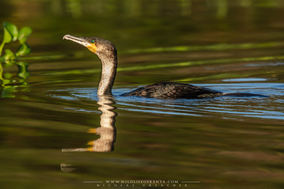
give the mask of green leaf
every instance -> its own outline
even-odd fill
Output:
[[[18,39],[21,44],[24,44],[26,41],[28,37],[32,32],[32,29],[29,27],[25,27],[21,29],[18,34]]]
[[[5,55],[3,56],[5,60],[12,60],[16,58],[16,57],[12,51],[8,49],[5,49]]]
[[[12,36],[5,27],[4,29],[4,38],[2,44],[11,42],[13,40]]]
[[[16,54],[16,56],[23,56],[29,54],[31,50],[29,46],[28,47],[27,43],[25,43],[21,45]]]
[[[1,56],[3,48],[6,42],[7,43],[12,42],[14,39],[14,42],[17,38],[18,33],[17,28],[16,26],[7,22],[4,22],[3,25],[4,33],[3,40],[0,46],[0,56]]]
[[[13,41],[16,41],[18,37],[18,30],[16,26],[10,23],[6,22],[4,22],[3,25],[4,29],[5,29],[9,32],[11,36]],[[5,36],[4,37],[5,39]]]

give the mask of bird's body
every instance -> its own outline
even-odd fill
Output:
[[[153,98],[158,98],[173,99],[184,98],[191,99],[206,98],[222,96],[223,94],[222,92],[216,91],[202,87],[187,84],[183,84],[170,82],[161,82],[163,83],[158,83],[142,87],[127,93],[122,94],[122,96],[139,96]]]
[[[163,83],[158,83],[139,88],[133,91],[126,93],[122,94],[122,96],[139,96],[153,98],[161,98],[172,99],[185,98],[189,99],[210,98],[222,96],[227,96],[231,95],[236,96],[255,96],[254,94],[240,93],[224,93],[206,88],[201,87],[188,84],[175,83],[171,82],[161,82]],[[112,92],[111,92],[115,78],[117,69],[117,52],[116,48],[114,44],[107,40],[95,37],[78,37],[70,35],[64,35],[63,39],[71,40],[88,48],[92,52],[96,54],[100,59],[102,63],[102,71],[97,94],[99,95],[112,95]],[[258,96],[263,96],[261,95],[255,95]]]

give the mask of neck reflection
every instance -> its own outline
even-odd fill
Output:
[[[102,113],[100,117],[100,127],[93,129],[89,129],[88,133],[94,133],[100,135],[100,138],[89,142],[88,145],[90,145],[93,147],[88,148],[88,151],[97,152],[106,152],[113,151],[114,149],[114,144],[116,137],[115,118],[117,115],[113,110],[116,108],[111,104],[113,103],[112,98],[111,96],[105,96],[99,96],[99,101],[97,102],[100,106],[99,109]]]
[[[94,133],[101,136],[100,137],[100,138],[88,142],[88,144],[92,147],[86,148],[76,148],[62,149],[62,152],[87,152],[85,151],[94,152],[109,152],[114,150],[114,145],[116,138],[115,118],[117,115],[113,110],[117,109],[113,105],[112,107],[113,101],[113,100],[112,96],[108,95],[102,95],[104,96],[99,96],[99,100],[98,100],[97,104],[99,104],[99,108],[98,108],[102,113],[100,117],[100,127],[91,129],[89,129],[88,133]]]

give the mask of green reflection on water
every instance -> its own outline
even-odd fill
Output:
[[[6,61],[5,67],[8,68],[15,65],[18,67],[18,71],[17,75],[18,79],[15,79],[12,74],[8,72],[4,72],[4,70],[2,66],[2,63],[0,63],[0,77],[2,89],[1,97],[4,98],[13,98],[16,96],[14,95],[17,91],[17,88],[22,88],[21,91],[26,91],[29,84],[28,84],[27,80],[31,75],[31,74],[28,70],[28,65],[29,67],[30,63],[24,62],[18,62],[8,61],[7,63]]]
[[[138,49],[123,51],[118,52],[120,53],[150,53],[165,52],[188,51],[207,50],[218,50],[243,49],[265,48],[272,47],[276,47],[283,46],[284,44],[283,42],[266,42],[268,43],[255,44],[251,43],[239,44],[220,44],[205,46],[183,46],[169,47],[161,48],[163,47],[157,48]]]
[[[284,59],[284,56],[276,56],[274,57],[250,57],[246,58],[228,59],[206,60],[201,61],[197,61],[183,62],[177,63],[157,64],[149,65],[135,66],[122,68],[118,68],[117,71],[135,71],[140,70],[155,69],[164,68],[175,67],[188,66],[201,65],[221,63],[243,62],[258,61],[278,60],[280,60]],[[79,70],[59,71],[61,72],[55,71],[44,74],[46,75],[62,75],[73,74],[92,73],[97,73],[101,72],[101,69],[89,69],[87,70]]]

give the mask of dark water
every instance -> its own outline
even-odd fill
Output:
[[[206,0],[164,0],[150,1],[146,0],[96,1],[79,0],[75,1],[25,1],[24,0],[0,1],[0,22],[8,21],[15,24],[19,27],[28,26],[34,30],[28,41],[32,50],[31,54],[13,63],[1,63],[0,135],[1,147],[0,188],[213,188],[283,188],[284,135],[284,48],[284,2],[276,0],[218,0],[214,1]],[[137,87],[163,81],[170,81],[193,84],[225,92],[246,92],[270,96],[266,97],[221,97],[213,99],[195,99],[163,100],[118,96]],[[98,98],[96,94],[100,73],[100,60],[81,46],[61,39],[66,34],[81,36],[95,36],[111,40],[118,48],[119,67],[113,92],[113,97]],[[13,44],[8,47],[14,51],[18,46]],[[107,181],[114,181],[120,183],[108,185]]]

